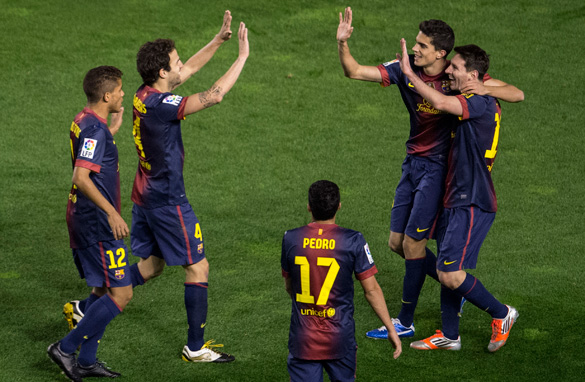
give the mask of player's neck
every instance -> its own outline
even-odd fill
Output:
[[[431,65],[423,68],[424,73],[428,76],[435,76],[439,74],[445,69],[446,69],[447,63],[446,59],[442,58],[444,59],[441,59],[436,61]]]
[[[91,110],[97,115],[102,118],[102,119],[107,120],[109,113],[108,105],[107,104],[102,102],[98,102],[98,103],[93,104],[87,103],[86,107]]]
[[[312,222],[312,223],[321,224],[335,224],[336,217],[335,216],[331,219],[325,220],[315,220],[313,217]]]
[[[162,81],[164,80],[160,79],[154,83],[151,87],[157,90],[162,93],[166,93],[171,91],[172,90],[169,85],[167,81]]]

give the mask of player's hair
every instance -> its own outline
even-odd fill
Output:
[[[173,40],[169,39],[157,39],[157,40],[143,44],[137,54],[137,69],[144,83],[149,86],[150,86],[159,79],[160,68],[170,72],[170,54],[175,48],[175,44]]]
[[[419,30],[431,39],[431,43],[435,48],[437,50],[445,50],[446,52],[445,58],[450,53],[454,46],[455,35],[452,29],[448,24],[441,20],[429,19],[431,20],[422,21],[419,25]]]
[[[320,180],[315,182],[310,186],[308,194],[309,205],[314,219],[317,220],[328,220],[334,217],[338,209],[340,201],[340,192],[338,186],[333,182],[326,180]]]
[[[478,70],[479,80],[483,80],[484,75],[488,71],[490,63],[489,55],[482,49],[476,45],[470,44],[472,45],[459,46],[454,48],[454,51],[462,57],[465,62],[465,67],[468,72],[475,70]]]
[[[87,98],[88,102],[93,104],[99,102],[106,92],[111,92],[118,86],[118,82],[121,78],[123,74],[122,71],[115,67],[111,66],[99,66],[88,71],[84,78],[83,84],[83,88]]]

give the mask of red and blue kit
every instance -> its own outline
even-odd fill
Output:
[[[479,250],[494,220],[497,209],[497,202],[491,174],[497,152],[500,129],[501,110],[496,98],[469,94],[457,95],[463,109],[461,120],[455,131],[451,151],[449,156],[444,203],[445,208],[440,219],[438,245],[438,270],[449,272],[465,269],[472,269],[476,267]]]
[[[121,206],[119,170],[118,165],[118,152],[114,139],[107,126],[107,121],[100,117],[87,107],[75,117],[70,129],[71,158],[73,167],[82,167],[91,170],[90,178],[99,191],[106,199],[119,213]],[[70,192],[67,208],[67,222],[70,238],[70,245],[72,249],[86,248],[98,242],[114,240],[106,214],[73,185]]]
[[[309,360],[326,360],[343,358],[350,352],[355,352],[356,348],[353,298],[354,294],[353,273],[359,281],[366,279],[376,274],[377,270],[367,244],[361,233],[331,224],[311,224],[286,232],[283,239],[281,261],[283,277],[291,279],[292,289],[292,309],[289,340],[289,351],[294,358]]]

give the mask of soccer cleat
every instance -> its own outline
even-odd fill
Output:
[[[80,300],[75,300],[69,302],[64,305],[63,309],[63,313],[68,324],[69,330],[73,330],[84,316],[84,314],[81,310],[79,306]]]
[[[517,319],[519,315],[516,309],[512,306],[506,305],[508,308],[508,313],[505,318],[501,319],[492,319],[492,334],[490,342],[488,346],[488,351],[494,352],[504,346],[508,338],[511,329],[513,325]]]
[[[186,346],[184,347],[182,355],[182,360],[189,362],[202,362],[225,363],[235,361],[235,357],[229,354],[221,352],[211,349],[217,347],[223,347],[223,344],[213,344],[214,340],[209,340],[202,346],[200,350],[196,351],[192,351]]]
[[[75,382],[82,382],[82,377],[78,373],[76,365],[77,365],[75,354],[67,354],[61,351],[60,346],[60,341],[52,344],[48,347],[47,352],[50,358],[54,363],[58,365],[65,375],[71,380]]]
[[[446,338],[443,334],[441,330],[437,330],[435,335],[419,341],[412,342],[409,347],[420,350],[437,350],[435,349],[451,350],[453,351],[461,349],[461,341],[459,336],[457,340],[453,340]]]
[[[76,368],[80,377],[82,378],[93,377],[99,377],[116,378],[122,374],[113,371],[106,367],[104,363],[97,360],[95,361],[97,362],[92,365],[85,367],[78,364]]]
[[[392,318],[392,322],[397,333],[399,337],[413,337],[415,330],[413,323],[408,327],[404,326],[398,318]],[[380,339],[388,339],[388,331],[385,325],[379,328],[372,330],[366,333],[367,338]]]

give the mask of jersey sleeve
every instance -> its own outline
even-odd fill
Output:
[[[162,99],[156,108],[156,112],[158,117],[163,121],[172,121],[181,120],[185,118],[184,114],[186,103],[188,97],[184,97],[168,93],[169,94],[164,95]]]
[[[98,127],[91,127],[85,129],[80,133],[78,150],[75,163],[75,167],[81,167],[89,169],[93,172],[100,173],[106,146],[106,135],[104,130]]]
[[[381,86],[386,87],[395,84],[399,83],[401,77],[405,76],[404,75],[400,67],[400,63],[398,59],[396,59],[382,64],[377,67],[381,74],[382,78]],[[414,59],[412,55],[408,57],[410,58],[411,66],[415,65],[414,64]]]
[[[287,259],[286,238],[286,236],[288,232],[285,232],[282,242],[281,259],[281,263],[282,275],[285,279],[286,278],[290,277],[290,268]]]
[[[460,120],[472,119],[483,115],[487,105],[487,97],[480,96],[473,94],[462,94],[455,97],[460,101],[463,110]]]
[[[354,271],[355,275],[358,280],[364,280],[372,276],[378,272],[376,267],[368,245],[361,233],[357,234],[354,245],[354,249],[356,254],[356,259],[354,267]]]

